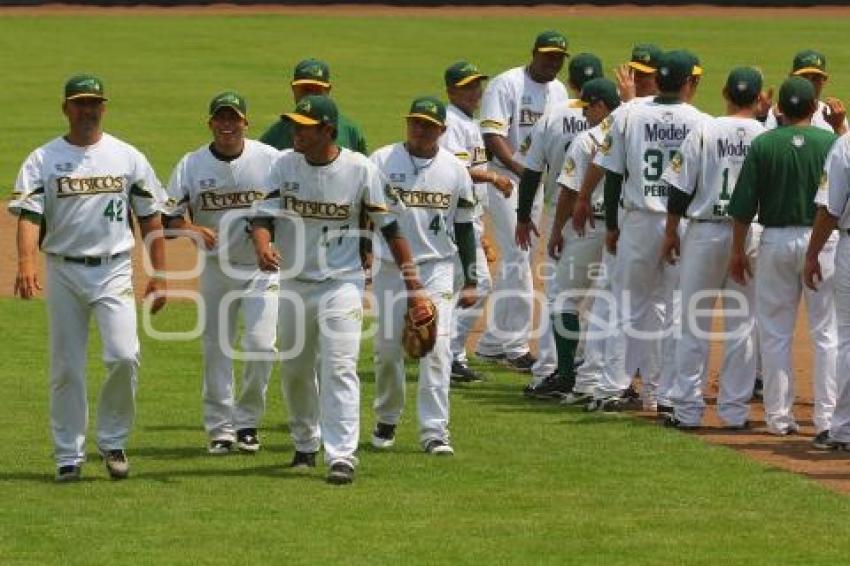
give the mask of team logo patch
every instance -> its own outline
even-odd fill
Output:
[[[282,185],[282,190],[286,192],[298,192],[300,188],[300,184],[298,182],[290,181],[285,181]]]
[[[745,128],[738,128],[736,131],[738,138],[742,139],[746,137],[746,133],[747,133]]]
[[[819,190],[827,190],[828,186],[828,176],[826,172],[827,171],[824,171],[821,176],[819,183]]]
[[[519,148],[519,153],[523,155],[526,155],[531,146],[531,138],[530,136],[526,136]]]
[[[384,194],[388,202],[394,205],[398,204],[400,199],[399,194],[399,189],[388,183],[384,185]]]
[[[405,183],[406,181],[406,174],[404,173],[390,173],[389,178],[391,182],[396,183]]]
[[[526,105],[531,105],[532,101],[531,96],[525,95],[524,94],[521,98],[521,104]]]
[[[211,189],[216,187],[216,179],[200,179],[199,182],[199,189],[204,190]]]
[[[569,176],[575,172],[576,166],[575,162],[572,158],[568,158],[565,162],[564,169],[564,174]]]
[[[131,301],[134,297],[134,292],[132,288],[133,287],[128,287],[123,289],[118,293],[119,298],[126,300],[130,299]]]
[[[55,164],[55,169],[59,172],[64,173],[68,173],[74,170],[74,164],[69,162],[64,163],[59,163]]]
[[[805,140],[804,136],[797,134],[799,135],[794,135],[791,140],[792,145],[799,148],[804,146],[805,144]]]
[[[599,127],[603,133],[607,133],[611,129],[613,122],[613,117],[610,115],[608,115],[600,122]]]
[[[681,153],[677,151],[671,159],[670,166],[672,170],[676,173],[680,173],[683,165],[683,158]]]
[[[671,123],[674,121],[674,117],[672,112],[664,112],[661,117],[662,121],[665,123]]]
[[[608,136],[607,134],[600,145],[599,143],[599,152],[603,154],[603,155],[607,155],[610,151],[612,146],[612,137],[609,133]]]

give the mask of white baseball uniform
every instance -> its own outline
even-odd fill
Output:
[[[596,220],[594,228],[588,227],[584,237],[579,236],[568,221],[564,228],[564,246],[557,266],[555,287],[559,290],[552,307],[552,313],[579,313],[583,303],[590,302],[584,307],[589,311],[585,332],[586,342],[583,362],[576,372],[574,391],[593,395],[599,399],[619,394],[629,386],[630,378],[625,372],[622,334],[618,328],[616,301],[612,288],[615,257],[605,250],[603,179],[594,189],[591,203]],[[562,190],[580,191],[582,181],[602,139],[597,140],[589,129],[575,137],[567,152],[563,169],[557,180]]]
[[[521,160],[527,169],[544,173],[544,198],[548,194],[551,200],[556,201],[557,179],[564,166],[566,154],[576,136],[589,128],[581,108],[570,108],[571,99],[550,108],[536,123],[520,148]],[[539,352],[537,361],[532,369],[535,381],[539,381],[552,373],[557,368],[557,354],[553,337],[551,324],[547,324],[551,317],[553,301],[558,294],[556,283],[557,278],[547,277],[544,282],[546,298],[546,302],[541,309],[540,320],[544,321],[542,330],[538,343]],[[545,253],[540,272],[547,275],[556,271],[553,260]],[[541,226],[541,232],[546,232],[550,226]]]
[[[331,465],[340,460],[355,466],[359,432],[359,408],[360,384],[356,370],[361,338],[364,280],[359,251],[359,217],[364,208],[379,229],[396,220],[388,205],[384,179],[379,170],[363,155],[341,148],[337,158],[326,165],[310,165],[301,153],[291,152],[282,154],[273,165],[268,186],[271,192],[257,208],[258,215],[274,216],[275,244],[281,253],[281,286],[278,333],[280,354],[283,358],[280,368],[283,390],[290,418],[290,429],[296,449],[301,452],[315,452],[324,444],[325,460]]]
[[[812,125],[830,132],[834,131],[832,126],[824,119],[824,112],[828,107],[824,102],[819,100],[817,109],[812,117],[811,123]],[[771,107],[768,112],[764,125],[766,129],[775,129],[778,125],[774,107]],[[844,123],[844,127],[848,128],[848,122],[845,117]]]
[[[681,243],[681,287],[683,307],[681,338],[677,341],[675,383],[671,397],[677,419],[686,425],[699,425],[704,411],[703,389],[707,381],[709,345],[707,336],[711,329],[711,312],[719,296],[723,310],[724,337],[724,357],[720,372],[720,384],[717,402],[717,413],[728,426],[742,426],[747,420],[756,371],[754,285],[740,285],[729,277],[728,268],[732,234],[732,220],[726,209],[744,160],[753,139],[766,130],[759,122],[750,118],[726,116],[706,120],[694,128],[682,145],[677,156],[666,167],[661,179],[692,198],[687,208],[688,225]],[[752,225],[747,250],[752,266],[756,265],[756,256],[761,226]]]
[[[672,266],[661,258],[661,248],[664,239],[667,207],[667,183],[660,178],[665,167],[690,131],[704,119],[704,114],[687,103],[665,103],[655,100],[629,106],[616,114],[606,141],[594,158],[594,162],[612,172],[624,175],[623,190],[624,217],[617,250],[622,296],[620,313],[626,335],[625,343],[626,369],[631,376],[640,369],[646,390],[645,402],[655,400],[660,405],[670,406],[669,394],[674,375],[675,343],[673,334],[680,317],[681,302],[676,291],[679,277],[678,265]],[[661,368],[656,368],[651,350],[661,345]],[[663,314],[655,312],[654,304],[663,302]]]
[[[487,205],[487,183],[473,183],[473,189],[476,205],[473,220],[476,245],[476,273],[478,300],[473,306],[463,309],[456,305],[453,309],[450,345],[453,361],[467,362],[466,343],[470,331],[482,313],[484,301],[492,289],[492,281],[481,241],[484,230],[482,214]],[[453,154],[470,169],[486,169],[487,161],[485,147],[477,121],[452,104],[448,104],[446,115],[446,130],[439,140],[441,146]],[[457,291],[461,288],[464,280],[459,257],[455,262],[455,271],[454,284]]]
[[[420,437],[423,448],[432,440],[449,441],[449,392],[451,361],[449,339],[453,303],[454,257],[458,250],[451,236],[455,223],[472,222],[474,202],[472,182],[465,165],[448,151],[440,147],[432,159],[423,159],[412,156],[401,142],[378,149],[370,158],[388,179],[406,209],[398,217],[400,230],[408,241],[424,288],[438,310],[437,338],[433,350],[419,361],[419,373],[417,403]],[[407,298],[400,273],[393,260],[386,242],[382,241],[376,249],[377,270],[373,275],[373,287],[378,313],[378,335],[375,340],[375,356],[376,390],[374,406],[377,421],[397,426],[404,407],[405,393],[404,355],[400,338],[407,305]]]
[[[838,218],[839,238],[835,250],[833,285],[837,328],[837,356],[836,387],[837,393],[835,407],[829,426],[829,436],[831,440],[844,443],[850,442],[850,205],[850,139],[846,136],[842,136],[834,144],[825,162],[824,178],[815,200],[818,205],[826,207],[828,213]],[[817,292],[829,292],[828,287]]]
[[[13,215],[26,211],[43,216],[46,232],[41,248],[47,256],[47,301],[50,329],[50,414],[57,466],[80,465],[85,461],[85,440],[88,410],[86,395],[86,359],[89,317],[94,313],[102,343],[106,377],[101,388],[96,422],[98,448],[104,451],[124,448],[135,416],[135,396],[139,364],[139,345],[136,326],[136,307],[132,285],[130,253],[135,239],[130,228],[130,213],[142,218],[158,214],[165,199],[161,186],[145,156],[128,144],[104,132],[98,143],[85,147],[74,146],[60,136],[32,152],[25,161],[17,178],[14,198],[8,206]]]
[[[206,264],[199,280],[205,314],[203,337],[204,364],[203,385],[204,427],[211,440],[236,441],[235,432],[241,429],[257,428],[262,417],[276,339],[278,274],[259,271],[248,228],[248,218],[252,204],[263,199],[270,169],[279,153],[276,149],[254,140],[245,140],[244,150],[237,158],[227,161],[217,158],[208,144],[185,155],[175,168],[168,185],[169,215],[181,217],[189,211],[194,224],[212,229],[218,234],[218,243],[211,251],[200,245],[206,254]],[[229,354],[234,347],[240,309],[245,323],[240,347],[247,358],[244,364],[241,395],[234,401],[233,359]]]
[[[528,342],[533,309],[533,289],[529,252],[518,247],[515,241],[516,213],[518,198],[516,189],[507,200],[494,186],[488,186],[489,203],[488,211],[491,216],[500,253],[499,269],[494,278],[493,315],[479,341],[476,350],[482,354],[494,356],[503,354],[512,359],[528,353]],[[480,126],[483,134],[495,134],[504,136],[511,147],[518,151],[534,125],[547,109],[565,102],[568,98],[564,85],[557,79],[547,83],[538,83],[532,80],[524,67],[517,67],[504,72],[491,80],[484,92],[480,117]],[[518,178],[494,158],[491,164],[495,171],[511,178],[516,185]],[[533,216],[538,217],[543,197],[540,193]]]

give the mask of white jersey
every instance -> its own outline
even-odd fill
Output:
[[[474,205],[471,179],[463,163],[443,148],[439,148],[434,158],[426,160],[411,156],[401,142],[377,149],[370,157],[389,181],[405,208],[398,218],[401,232],[410,244],[415,263],[452,257],[457,249],[452,237],[454,223],[472,222]],[[386,243],[382,241],[378,248],[376,256],[381,259],[391,261],[392,257]]]
[[[654,101],[630,105],[624,110],[616,114],[607,137],[594,158],[594,163],[612,172],[624,175],[623,192],[623,205],[626,210],[636,209],[667,213],[667,183],[661,179],[662,173],[687,136],[706,116],[688,103],[668,104]]]
[[[182,216],[189,210],[194,224],[213,229],[218,233],[218,242],[215,248],[206,252],[210,256],[218,256],[225,247],[225,255],[230,263],[245,265],[256,264],[256,257],[247,226],[247,219],[254,201],[262,201],[268,191],[266,186],[272,165],[280,153],[277,149],[254,140],[246,140],[241,156],[229,162],[217,158],[207,145],[185,155],[174,169],[167,188],[169,198],[167,212],[170,216]],[[233,216],[233,211],[244,211],[243,220]],[[228,224],[222,227],[221,220],[228,215]]]
[[[824,117],[824,112],[828,107],[824,102],[819,100],[818,103],[818,107],[812,117],[811,124],[812,125],[830,132],[834,132],[833,127],[828,123]],[[778,125],[775,112],[774,107],[770,107],[768,114],[764,124],[767,129],[775,129]],[[848,121],[845,117],[844,123],[844,127],[848,128]]]
[[[446,121],[446,130],[439,140],[439,145],[452,153],[469,169],[486,170],[487,166],[487,160],[485,147],[478,123],[473,119],[451,103],[447,106]],[[476,220],[482,215],[487,203],[487,183],[473,183],[473,192],[476,204],[475,211]]]
[[[652,101],[656,97],[653,95],[638,97],[622,103],[616,108],[597,125],[590,129],[591,134],[600,146],[604,141],[612,125],[614,120],[618,114],[625,111],[633,105]]]
[[[824,172],[815,200],[816,204],[826,207],[829,214],[838,218],[838,226],[842,232],[850,229],[850,183],[850,136],[844,135],[837,140],[832,147],[825,161]]]
[[[517,152],[525,139],[530,135],[531,129],[548,108],[560,105],[568,100],[567,91],[563,84],[557,79],[547,83],[538,83],[532,80],[524,67],[517,67],[501,73],[490,81],[483,95],[480,125],[483,134],[497,134],[505,137],[512,148]],[[494,156],[494,164],[504,168]]]
[[[540,118],[532,129],[528,137],[520,147],[521,160],[526,168],[539,172],[547,172],[544,188],[546,194],[555,194],[557,177],[564,166],[566,154],[576,136],[588,129],[588,124],[581,108],[570,108],[570,100],[562,104],[553,107]]]
[[[670,161],[661,178],[682,192],[693,196],[687,210],[687,216],[694,219],[711,220],[732,219],[727,216],[727,209],[740,171],[753,139],[765,131],[764,126],[755,119],[726,116],[704,120],[686,138],[676,156]]]
[[[359,223],[363,209],[380,230],[397,219],[391,207],[389,187],[380,171],[363,155],[341,147],[338,157],[330,163],[318,166],[310,165],[302,154],[294,151],[282,153],[272,166],[267,185],[270,191],[265,199],[254,209],[258,216],[273,216],[275,243],[281,254],[281,277],[310,282],[321,282],[332,278],[363,277],[359,248]]]
[[[557,179],[557,184],[568,190],[578,193],[588,168],[599,146],[597,142],[589,131],[584,131],[574,139],[566,155],[563,168]],[[604,177],[593,190],[591,200],[593,215],[599,217],[604,217]]]
[[[130,209],[139,217],[146,217],[160,212],[166,200],[165,194],[150,164],[143,154],[130,145],[104,132],[98,143],[85,147],[76,146],[59,137],[38,148],[27,157],[19,173],[9,209],[14,215],[26,210],[43,216],[46,232],[41,248],[45,253],[76,257],[83,256],[105,256],[129,251],[134,245],[134,236],[130,227]]]

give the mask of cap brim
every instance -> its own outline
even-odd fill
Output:
[[[482,74],[475,74],[464,78],[460,80],[453,85],[457,87],[465,86],[477,80],[488,80],[489,76]]]
[[[796,70],[792,74],[795,76],[806,74],[818,74],[827,77],[828,73],[816,67],[807,67]]]
[[[542,53],[556,52],[561,53],[565,55],[569,55],[568,54],[567,50],[559,47],[539,47],[535,50]]]
[[[292,86],[301,85],[307,85],[307,84],[320,86],[325,88],[329,88],[331,86],[329,82],[311,79],[299,79],[297,80],[293,80],[291,83]]]
[[[698,65],[694,65],[693,70],[692,68],[691,76],[699,76],[703,75],[704,71],[702,67]]]
[[[569,105],[567,105],[571,108],[583,108],[589,106],[589,102],[584,101],[580,99],[576,99],[572,101],[571,101]]]
[[[410,113],[405,116],[405,118],[411,118],[425,120],[435,124],[442,127],[444,126],[444,123],[433,117],[425,114],[415,113]]]
[[[79,93],[66,97],[65,100],[75,100],[85,98],[89,98],[98,99],[104,101],[108,101],[107,97],[98,94],[90,93]]]
[[[320,121],[307,116],[296,113],[285,113],[281,115],[281,118],[290,120],[298,124],[302,125],[311,126],[320,124]]]
[[[656,69],[652,67],[638,62],[630,61],[627,65],[631,68],[638,71],[645,73],[652,74],[656,73]]]
[[[229,104],[222,104],[215,107],[210,115],[210,117],[214,116],[220,109],[225,108],[230,108],[234,110],[241,118],[246,119],[246,115],[237,107],[233,105]]]

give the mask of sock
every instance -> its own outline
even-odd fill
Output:
[[[579,320],[577,314],[571,313],[561,313],[552,315],[553,332],[557,355],[557,374],[563,377],[574,376],[574,359],[578,343],[579,325]],[[563,336],[558,327],[560,326],[562,331],[566,331],[567,336]],[[560,325],[555,322],[560,320]]]

